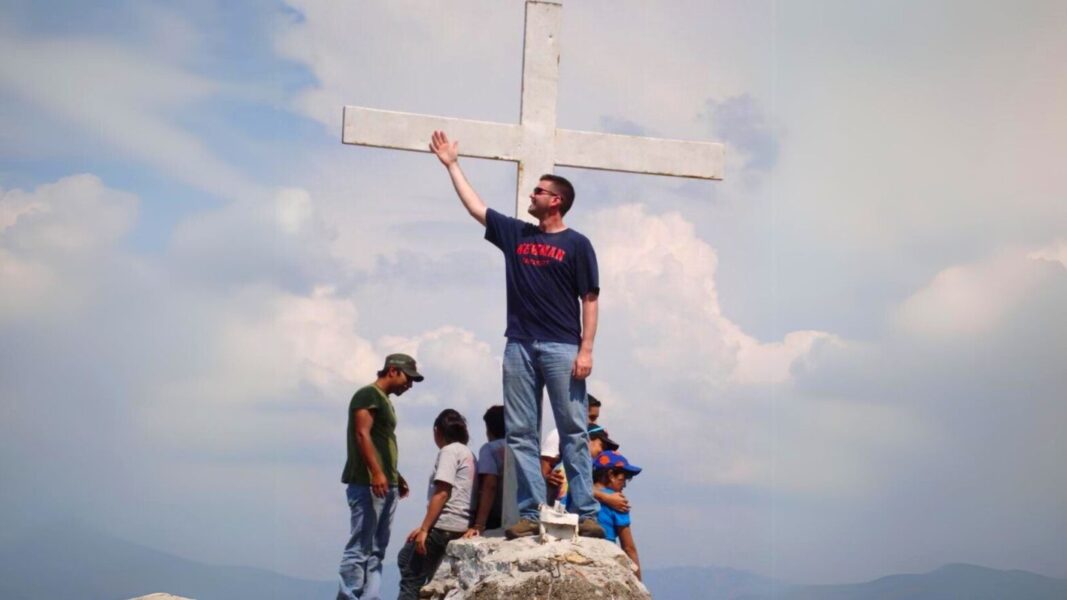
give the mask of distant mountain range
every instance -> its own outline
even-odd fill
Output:
[[[892,575],[864,583],[827,585],[793,585],[742,571],[716,567],[677,567],[646,571],[645,582],[656,600],[675,600],[690,599],[715,600],[1067,600],[1067,579],[1057,579],[1019,570],[1006,571],[965,564],[951,564],[928,573]]]
[[[4,600],[123,600],[155,592],[165,592],[199,600],[306,600],[335,598],[336,582],[296,579],[258,568],[206,565],[76,527],[46,531],[0,549],[0,597]],[[925,574],[892,575],[865,583],[836,585],[795,585],[742,571],[718,567],[677,567],[646,570],[645,582],[656,600],[1031,600],[1067,600],[1067,579],[1056,579],[1018,570],[1006,571],[955,563]],[[394,598],[397,592],[396,565],[387,565],[383,585],[384,598]]]
[[[268,570],[247,567],[206,565],[74,526],[50,528],[0,550],[0,600],[124,600],[156,592],[164,592],[196,600],[333,599],[337,583],[305,580],[284,576]]]

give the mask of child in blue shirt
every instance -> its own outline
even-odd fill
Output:
[[[594,489],[608,495],[622,492],[630,479],[641,472],[641,468],[631,464],[623,455],[611,450],[606,450],[598,454],[593,460],[593,469]],[[632,534],[630,513],[617,512],[605,503],[601,503],[598,515],[598,521],[605,531],[605,539],[612,541],[618,540],[621,547],[637,568],[636,574],[640,581],[641,575],[640,564],[637,550]]]

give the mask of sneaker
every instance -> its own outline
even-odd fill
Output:
[[[516,524],[509,528],[505,529],[505,537],[509,540],[525,537],[532,536],[540,532],[539,524],[532,520],[525,518],[521,518]],[[603,537],[603,531],[600,536]]]
[[[579,536],[594,538],[605,538],[605,531],[595,518],[588,517],[581,519],[578,529]]]

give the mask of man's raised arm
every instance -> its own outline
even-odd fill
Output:
[[[430,149],[447,169],[455,189],[464,206],[472,217],[484,226],[486,222],[486,215],[487,207],[469,183],[458,164],[458,141],[450,143],[444,131],[434,131],[429,145]]]

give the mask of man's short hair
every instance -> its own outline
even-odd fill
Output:
[[[462,415],[457,411],[449,408],[442,411],[434,421],[434,428],[440,432],[446,443],[450,443],[459,442],[465,444],[469,441],[469,435],[466,421]]]
[[[484,414],[483,419],[486,425],[488,432],[498,439],[502,439],[506,436],[506,432],[504,414],[504,407],[501,405],[493,405]]]
[[[596,397],[591,394],[587,394],[588,402],[589,407],[599,407],[603,404]]]
[[[540,177],[540,180],[546,180],[552,182],[557,188],[561,201],[560,214],[564,215],[569,211],[573,204],[575,197],[575,191],[573,185],[565,178],[557,175],[549,174],[545,174]]]

